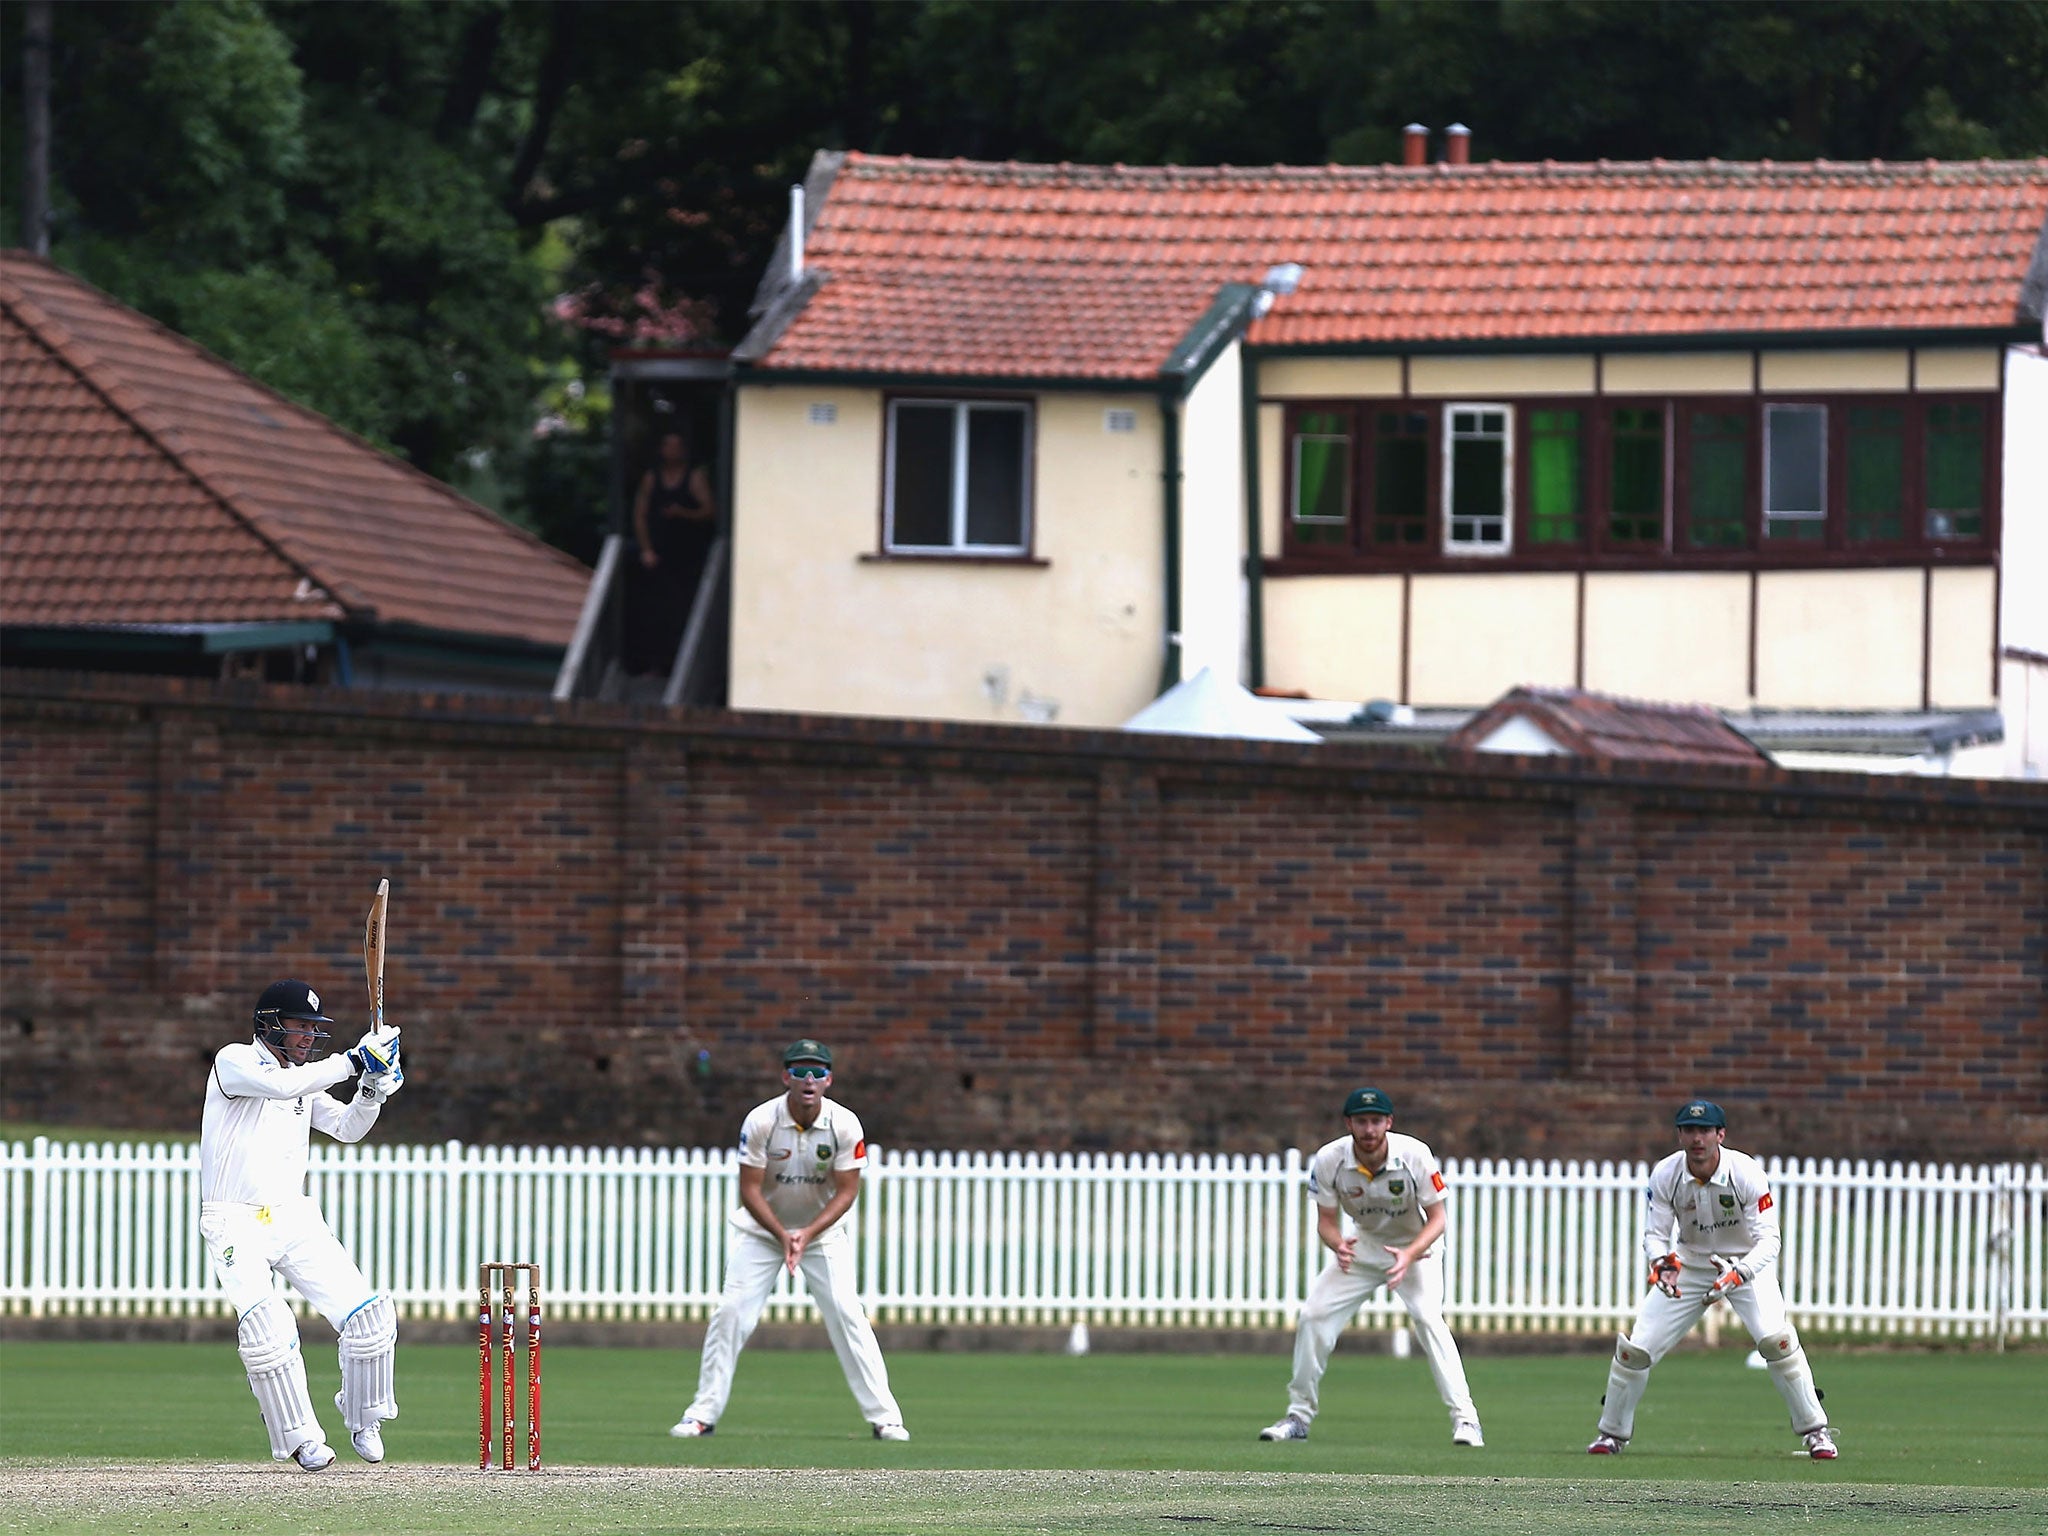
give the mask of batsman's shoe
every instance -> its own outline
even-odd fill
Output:
[[[351,1432],[351,1443],[358,1457],[366,1463],[381,1463],[385,1454],[379,1425],[373,1425],[368,1428]],[[343,1393],[336,1393],[335,1400],[337,1411],[342,1411]]]
[[[1453,1425],[1452,1441],[1455,1446],[1479,1448],[1484,1446],[1483,1434],[1479,1423],[1475,1420],[1458,1420]]]
[[[700,1421],[686,1415],[669,1429],[669,1434],[674,1438],[692,1438],[712,1435],[715,1429],[715,1425]]]
[[[1806,1451],[1813,1460],[1837,1459],[1838,1452],[1829,1429],[1825,1426],[1804,1433]]]
[[[1309,1427],[1305,1422],[1290,1415],[1262,1430],[1259,1437],[1262,1441],[1306,1440],[1309,1436]]]
[[[1619,1454],[1623,1448],[1623,1442],[1610,1435],[1601,1432],[1587,1448],[1589,1454],[1602,1455],[1610,1455]]]
[[[322,1440],[317,1439],[303,1444],[294,1450],[293,1458],[300,1468],[309,1472],[325,1470],[335,1462],[335,1452]]]
[[[873,1425],[873,1436],[879,1440],[898,1442],[907,1442],[911,1437],[905,1427],[899,1423],[880,1423]]]

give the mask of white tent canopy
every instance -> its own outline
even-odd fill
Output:
[[[1315,743],[1323,740],[1318,734],[1288,717],[1280,708],[1265,703],[1235,682],[1223,680],[1206,667],[1166,692],[1125,722],[1123,729],[1154,733]]]

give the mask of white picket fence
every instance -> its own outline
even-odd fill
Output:
[[[863,1297],[879,1321],[1122,1325],[1289,1327],[1322,1260],[1298,1152],[1274,1157],[873,1151],[857,1222]],[[480,1259],[539,1260],[550,1317],[676,1319],[708,1316],[720,1289],[737,1177],[732,1151],[330,1145],[313,1147],[311,1190],[363,1270],[411,1316],[468,1317]],[[1789,1161],[1768,1164],[1786,1232],[1781,1279],[1801,1326],[1834,1332],[2014,1339],[2048,1336],[2048,1166]],[[0,1259],[0,1309],[14,1313],[202,1315],[224,1311],[197,1232],[198,1150],[195,1144],[82,1144],[40,1139],[0,1144],[5,1243]],[[1449,1159],[1448,1313],[1462,1330],[1591,1331],[1625,1324],[1640,1296],[1644,1163]],[[770,1315],[807,1316],[810,1302],[786,1280]],[[1401,1314],[1383,1292],[1361,1314],[1366,1326],[1385,1326]]]

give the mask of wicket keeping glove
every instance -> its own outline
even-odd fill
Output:
[[[389,1071],[395,1066],[399,1055],[400,1031],[393,1026],[373,1029],[363,1035],[356,1046],[345,1052],[346,1059],[353,1070],[359,1074],[375,1074]]]
[[[1676,1300],[1680,1297],[1679,1278],[1682,1266],[1676,1253],[1668,1253],[1652,1262],[1648,1278],[1648,1283],[1664,1292],[1668,1296]]]
[[[1746,1278],[1741,1270],[1731,1263],[1726,1265],[1710,1289],[1708,1300],[1709,1305],[1720,1300],[1730,1292],[1745,1283]]]

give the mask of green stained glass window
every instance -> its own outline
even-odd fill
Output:
[[[1740,549],[1746,545],[1745,487],[1748,459],[1749,417],[1745,411],[1695,410],[1687,413],[1686,428],[1689,438],[1687,544],[1693,549]]]
[[[1577,544],[1583,534],[1582,413],[1576,410],[1538,410],[1529,412],[1529,536],[1534,545]]]
[[[1848,540],[1852,543],[1895,543],[1904,537],[1905,479],[1905,411],[1895,406],[1854,406],[1847,412],[1845,482]]]
[[[1349,543],[1352,449],[1349,415],[1336,412],[1304,412],[1296,419],[1293,443],[1293,539],[1299,545],[1340,546]]]
[[[1617,408],[1612,415],[1608,529],[1609,538],[1615,543],[1656,547],[1662,545],[1665,521],[1665,462],[1664,439],[1665,413],[1661,407]]]
[[[1930,541],[1981,540],[1984,530],[1986,419],[1984,407],[1974,402],[1929,406],[1926,413],[1926,496],[1925,535]]]

